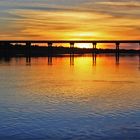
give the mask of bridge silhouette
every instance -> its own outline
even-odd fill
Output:
[[[49,49],[50,48],[53,47],[54,42],[55,43],[68,43],[70,44],[70,48],[74,48],[74,44],[77,43],[89,43],[93,44],[93,49],[96,49],[97,48],[97,44],[108,44],[112,43],[110,44],[115,44],[116,48],[116,49],[118,52],[120,48],[120,44],[125,43],[138,43],[140,46],[140,40],[0,40],[0,44],[8,44],[17,43],[26,44],[26,47],[30,47],[33,44],[38,44],[36,43],[40,44],[45,43],[43,44],[48,44]]]
[[[77,43],[91,43],[93,46],[93,52],[92,50],[93,56],[93,65],[96,65],[96,54],[97,44],[114,44],[116,55],[115,54],[116,62],[117,66],[119,63],[119,56],[120,44],[128,43],[132,43],[139,44],[139,49],[140,47],[140,40],[0,40],[0,48],[6,48],[6,52],[8,49],[8,55],[5,55],[9,57],[10,57],[9,52],[9,47],[5,47],[10,45],[11,44],[25,44],[24,47],[22,47],[19,45],[19,49],[20,48],[27,50],[24,52],[26,57],[26,60],[27,64],[31,64],[31,55],[30,51],[35,47],[31,45],[34,44],[47,44],[47,46],[49,46],[44,48],[48,48],[48,64],[51,65],[52,63],[52,52],[53,44],[62,43],[66,44],[67,42],[70,46],[68,47],[71,48],[70,51],[70,64],[73,65],[74,63],[74,53],[73,51],[75,47],[76,42]],[[140,57],[140,48],[139,50],[139,59]],[[4,53],[2,52],[1,52],[2,54]],[[2,46],[4,47],[1,47]]]
[[[129,43],[135,43],[139,44],[139,51],[136,52],[140,54],[140,40],[0,40],[0,56],[8,57],[15,56],[20,56],[18,55],[24,56],[27,58],[27,62],[29,62],[30,64],[31,58],[29,57],[36,56],[49,56],[48,63],[51,64],[52,58],[50,58],[58,53],[56,47],[53,46],[53,44],[62,43],[66,44],[67,43],[69,44],[69,48],[63,49],[59,50],[59,53],[61,54],[69,53],[71,58],[72,65],[73,63],[73,58],[75,53],[92,53],[93,55],[93,59],[96,65],[96,53],[100,52],[102,51],[97,49],[97,44],[114,44],[115,50],[110,52],[116,53],[116,63],[120,64],[119,63],[119,58],[120,48],[120,44]],[[75,44],[78,43],[91,43],[93,46],[94,47],[89,50],[91,51],[87,51],[87,49],[84,50],[80,49],[76,52],[75,48]],[[31,45],[34,44],[47,44],[48,47],[44,47],[42,48],[38,46],[39,47],[35,47]],[[20,45],[13,47],[12,48],[12,44],[23,44],[25,45]],[[137,51],[128,51],[134,53]],[[107,52],[104,53],[108,53],[108,50]],[[23,46],[25,47],[22,47]]]

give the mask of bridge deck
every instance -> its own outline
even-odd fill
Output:
[[[0,40],[0,43],[140,43],[140,40]]]

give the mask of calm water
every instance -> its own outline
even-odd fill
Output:
[[[140,140],[140,65],[139,56],[120,56],[119,61],[112,55],[97,55],[96,60],[91,56],[78,56],[74,58],[67,57],[43,58],[32,58],[30,63],[26,58],[22,58],[0,59],[0,140]]]

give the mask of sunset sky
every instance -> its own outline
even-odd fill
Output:
[[[94,39],[140,39],[140,1],[138,0],[78,0],[0,0],[0,39],[89,39],[87,40]]]

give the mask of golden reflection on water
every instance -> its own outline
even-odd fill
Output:
[[[94,61],[92,56],[75,56],[73,61],[73,65],[70,65],[71,58],[69,56],[63,57],[52,57],[52,64],[48,65],[48,57],[36,58],[32,58],[30,67],[26,65],[25,58],[20,58],[15,61],[14,57],[10,62],[11,69],[14,68],[14,70],[9,70],[10,73],[12,73],[11,79],[15,82],[12,86],[16,89],[18,93],[19,89],[25,97],[32,100],[32,102],[38,102],[41,104],[52,103],[57,108],[61,104],[67,105],[72,104],[78,108],[82,110],[90,110],[90,112],[98,113],[107,112],[124,111],[136,109],[139,109],[140,103],[140,86],[139,88],[140,81],[139,60],[138,56],[121,56],[119,65],[116,65],[116,59],[114,55],[97,55],[96,60],[96,65],[93,65],[93,61]],[[5,69],[8,69],[7,65],[5,65]]]

